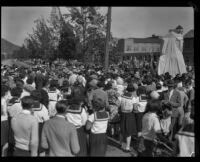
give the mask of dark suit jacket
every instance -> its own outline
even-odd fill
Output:
[[[181,97],[180,93],[176,90],[174,90],[170,99],[170,101],[169,98],[169,94],[171,94],[167,91],[168,92],[164,93],[164,100],[168,100],[169,100],[171,104],[173,108],[172,109],[172,117],[178,117],[179,113],[178,111],[178,107],[182,106],[181,105]]]
[[[194,101],[195,92],[193,88],[192,91],[191,89],[188,93],[187,91],[188,100],[187,107],[187,111],[191,111],[191,105],[192,107],[191,102],[193,99]]]
[[[41,95],[42,96],[41,103],[48,109],[49,102],[49,98],[48,94],[44,89],[40,89]]]

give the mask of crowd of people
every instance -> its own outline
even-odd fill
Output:
[[[120,147],[124,152],[130,152],[134,156],[142,157],[147,156],[153,157],[158,156],[194,156],[194,108],[195,76],[194,69],[190,67],[187,72],[182,75],[178,74],[173,78],[168,73],[158,76],[156,70],[147,66],[142,68],[132,68],[122,65],[110,65],[109,70],[105,72],[103,66],[93,64],[89,65],[78,62],[67,62],[46,64],[45,62],[40,62],[34,61],[30,67],[9,66],[1,65],[1,156],[105,156],[108,142],[108,137],[113,138],[119,141]]]

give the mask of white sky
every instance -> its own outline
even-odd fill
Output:
[[[181,25],[184,29],[184,33],[187,33],[189,30],[194,29],[194,13],[192,7],[112,7],[112,14],[111,31],[114,37],[121,38],[135,37],[138,38],[148,37],[154,34],[159,35],[163,35],[167,33],[169,29],[175,28],[176,26]],[[13,43],[18,45],[22,45],[28,33],[32,33],[32,28],[35,27],[34,21],[41,16],[44,16],[44,18],[49,18],[51,11],[51,7],[2,7],[1,20],[1,33],[2,37]],[[103,14],[107,13],[107,7],[101,7],[101,11]],[[66,12],[66,7],[61,7],[62,14]]]

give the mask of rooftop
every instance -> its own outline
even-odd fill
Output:
[[[191,30],[184,35],[184,38],[194,38],[194,30],[193,29]]]

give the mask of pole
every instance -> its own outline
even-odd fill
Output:
[[[107,29],[106,38],[106,42],[105,57],[105,67],[106,73],[108,71],[109,57],[109,47],[110,35],[111,21],[111,7],[108,7],[107,22]]]

